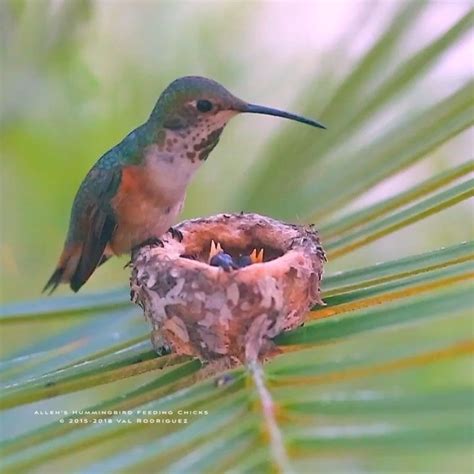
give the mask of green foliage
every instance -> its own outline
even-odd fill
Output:
[[[130,304],[127,288],[6,304],[0,312],[4,359],[0,360],[2,425],[11,427],[1,445],[4,472],[318,472],[380,471],[411,472],[469,472],[472,467],[472,327],[474,242],[465,223],[470,213],[462,203],[472,196],[472,164],[466,151],[452,140],[473,125],[472,81],[459,84],[446,95],[430,94],[416,100],[411,93],[445,54],[461,42],[473,21],[470,11],[438,37],[402,56],[398,50],[416,30],[427,7],[424,2],[402,2],[375,42],[343,76],[332,60],[341,49],[327,51],[319,73],[311,74],[289,110],[316,117],[329,126],[328,133],[287,125],[269,140],[247,130],[249,141],[265,143],[256,161],[231,161],[232,135],[225,154],[207,172],[222,177],[210,187],[203,173],[189,194],[187,215],[224,210],[256,210],[283,218],[316,221],[330,258],[323,285],[324,307],[312,308],[305,326],[275,339],[283,353],[263,367],[242,367],[231,372],[232,382],[221,387],[204,377],[200,361],[173,355],[157,357],[148,341],[149,328],[138,309]],[[2,150],[8,158],[3,176],[6,190],[15,197],[6,215],[6,235],[1,254],[8,277],[7,292],[25,279],[15,268],[25,268],[38,288],[54,257],[75,187],[91,161],[148,113],[157,91],[180,72],[174,56],[162,51],[160,69],[171,77],[146,75],[157,65],[137,64],[144,52],[122,53],[120,64],[109,64],[107,88],[91,72],[94,55],[84,37],[96,30],[90,25],[100,17],[96,3],[62,2],[53,13],[48,2],[3,2],[2,33],[8,48],[2,48],[2,62],[9,66],[2,94]],[[248,10],[230,6],[205,14],[216,23],[216,31],[196,34],[208,55],[202,57],[203,73],[236,82],[239,63],[215,71],[216,60],[237,37],[233,28],[224,31],[222,17],[234,14],[237,25],[248,17]],[[112,422],[93,423],[94,415],[82,415],[83,423],[75,423],[71,409],[103,410],[205,410],[208,415],[190,415],[188,424],[118,424],[123,415],[106,417]],[[399,194],[376,193],[370,201],[365,193],[411,169],[410,179]],[[172,11],[166,2],[154,7],[168,21],[156,35],[168,35],[173,28]],[[46,227],[46,221],[53,224],[46,247],[30,234]],[[56,410],[60,408],[70,412],[61,418],[33,416],[34,410]],[[193,65],[190,43],[175,47]],[[19,78],[32,78],[22,98],[18,91]],[[182,28],[195,32],[195,17],[184,20]],[[98,274],[97,280],[108,281],[114,269]],[[246,176],[237,176],[236,167],[252,167]],[[13,234],[15,219],[21,220],[21,234]],[[17,290],[16,295],[34,295],[35,291]],[[111,278],[124,283],[126,272]],[[400,230],[405,228],[409,238],[400,239]],[[424,164],[423,173],[410,166]],[[245,143],[233,142],[247,152]],[[6,254],[21,255],[9,261]],[[54,27],[45,27],[54,16]],[[348,32],[344,45],[353,40]]]

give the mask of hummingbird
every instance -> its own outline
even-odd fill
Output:
[[[216,81],[198,76],[186,76],[175,80],[163,91],[146,122],[129,133],[123,140],[100,157],[83,180],[73,202],[65,244],[56,268],[42,291],[54,291],[60,283],[68,283],[75,293],[82,287],[98,266],[114,255],[122,255],[147,244],[160,243],[159,238],[169,231],[174,238],[182,238],[179,232],[172,227],[183,206],[187,187],[198,169],[206,160],[217,144],[224,128],[231,118],[241,113],[261,114],[285,118],[324,129],[324,125],[314,120],[273,108],[248,103],[236,97]]]

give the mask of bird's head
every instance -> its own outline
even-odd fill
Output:
[[[198,128],[211,133],[216,130],[221,130],[232,117],[241,113],[252,113],[276,116],[292,120],[320,128],[326,128],[322,124],[314,120],[272,108],[248,103],[236,97],[214,80],[196,76],[187,76],[174,80],[162,93],[152,113],[152,117],[155,117],[163,128],[171,130],[184,131]]]

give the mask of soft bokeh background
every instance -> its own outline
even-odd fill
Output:
[[[241,98],[311,116],[328,125],[328,132],[269,117],[244,115],[233,120],[190,188],[182,218],[227,211],[257,211],[287,220],[313,222],[320,228],[357,209],[396,195],[422,181],[471,159],[474,146],[468,84],[472,84],[474,40],[470,1],[250,1],[0,0],[1,57],[0,62],[0,125],[1,178],[0,303],[38,298],[61,250],[73,197],[83,177],[98,157],[146,119],[161,91],[176,77],[195,73],[216,79]],[[41,386],[44,374],[62,383],[73,373],[85,389],[2,412],[1,438],[10,438],[53,420],[32,415],[32,409],[80,409],[126,392],[170,372],[155,370],[99,386],[83,380],[69,364],[107,374],[111,366],[128,369],[126,355],[155,359],[147,340],[149,327],[127,298],[128,270],[122,269],[126,258],[114,259],[98,269],[78,296],[15,305],[4,318],[1,337],[2,368],[12,382],[8,392],[14,399],[16,382],[23,397],[31,382]],[[310,357],[303,350],[275,360],[293,370],[345,370],[361,358],[375,365],[392,354],[402,358],[422,349],[443,347],[468,337],[473,328],[467,310],[461,321],[454,313],[468,308],[465,297],[444,308],[446,291],[434,289],[418,314],[403,300],[380,307],[379,321],[369,321],[358,337],[350,337],[342,315],[340,344],[314,341]],[[325,386],[289,387],[297,395],[304,390],[337,402],[337,394],[361,396],[417,395],[420,409],[388,420],[409,428],[428,418],[436,434],[452,418],[438,389],[461,390],[471,385],[472,362],[462,358],[424,368]],[[472,204],[466,200],[327,263],[327,274],[418,254],[473,239]],[[389,453],[395,470],[406,461],[412,469],[468,472],[473,462],[468,442],[458,451],[433,450],[428,456],[410,451],[400,463],[397,451],[370,451],[369,464]],[[91,442],[86,455],[79,451],[56,470],[62,473],[115,449],[126,450],[155,438],[141,431],[142,438],[124,438],[121,445],[112,439],[106,448]],[[332,452],[342,472],[357,468],[344,446]],[[397,310],[400,324],[384,333],[383,313]],[[444,317],[417,324],[419,313],[434,314],[446,309]],[[385,421],[384,414],[367,408],[370,422]],[[123,291],[87,298],[87,294],[118,287]],[[425,272],[417,283],[437,281],[433,273]],[[458,277],[468,270],[454,266],[446,268]],[[323,426],[329,418],[319,414],[314,426]],[[342,412],[351,431],[352,414]],[[70,295],[69,288],[59,288],[58,295]],[[415,297],[424,297],[412,281]],[[409,316],[416,324],[403,326]]]
[[[2,274],[1,299],[5,301],[37,297],[56,262],[65,236],[72,200],[80,182],[95,160],[147,117],[162,89],[177,76],[196,74],[215,78],[242,98],[302,113],[305,92],[311,87],[317,102],[311,105],[314,117],[327,123],[323,111],[338,83],[382,33],[400,2],[346,1],[267,2],[139,1],[1,1],[1,16],[1,230],[0,265]],[[285,215],[284,198],[297,190],[301,183],[292,179],[292,152],[287,155],[288,186],[278,195],[268,193],[261,199],[249,192],[253,178],[266,171],[260,164],[261,156],[276,152],[271,147],[273,134],[296,129],[298,125],[272,118],[249,116],[236,118],[226,130],[220,144],[191,185],[183,218],[231,210],[261,211],[290,220],[306,218],[306,213]],[[337,155],[371,142],[394,117],[450,94],[472,76],[472,61],[466,60],[474,46],[472,34],[466,35],[403,96],[395,97],[389,108],[368,122],[361,135],[341,137],[331,153]],[[408,254],[469,238],[469,204],[464,204],[380,241],[369,248],[337,262],[337,268],[356,266],[366,260],[379,261],[387,254]],[[421,177],[467,158],[473,147],[472,132],[465,132],[432,153],[428,159],[379,186],[353,205],[397,193]],[[468,10],[470,1],[434,1],[413,23],[410,34],[395,48],[398,62],[452,26]],[[117,259],[99,269],[83,290],[87,292],[127,283],[128,274]],[[295,138],[308,142],[321,140],[323,132],[302,129]],[[330,156],[311,170],[310,177],[318,187],[318,167],[323,169]],[[389,64],[376,81],[387,78],[396,64]],[[337,115],[326,125],[336,127]]]

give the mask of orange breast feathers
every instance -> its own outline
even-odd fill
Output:
[[[117,228],[111,242],[111,248],[116,255],[128,252],[133,247],[154,236],[158,237],[164,233],[171,224],[166,217],[169,212],[170,206],[157,185],[153,181],[151,175],[144,166],[129,166],[122,169],[121,181],[116,195],[112,200],[112,204],[117,220]]]

